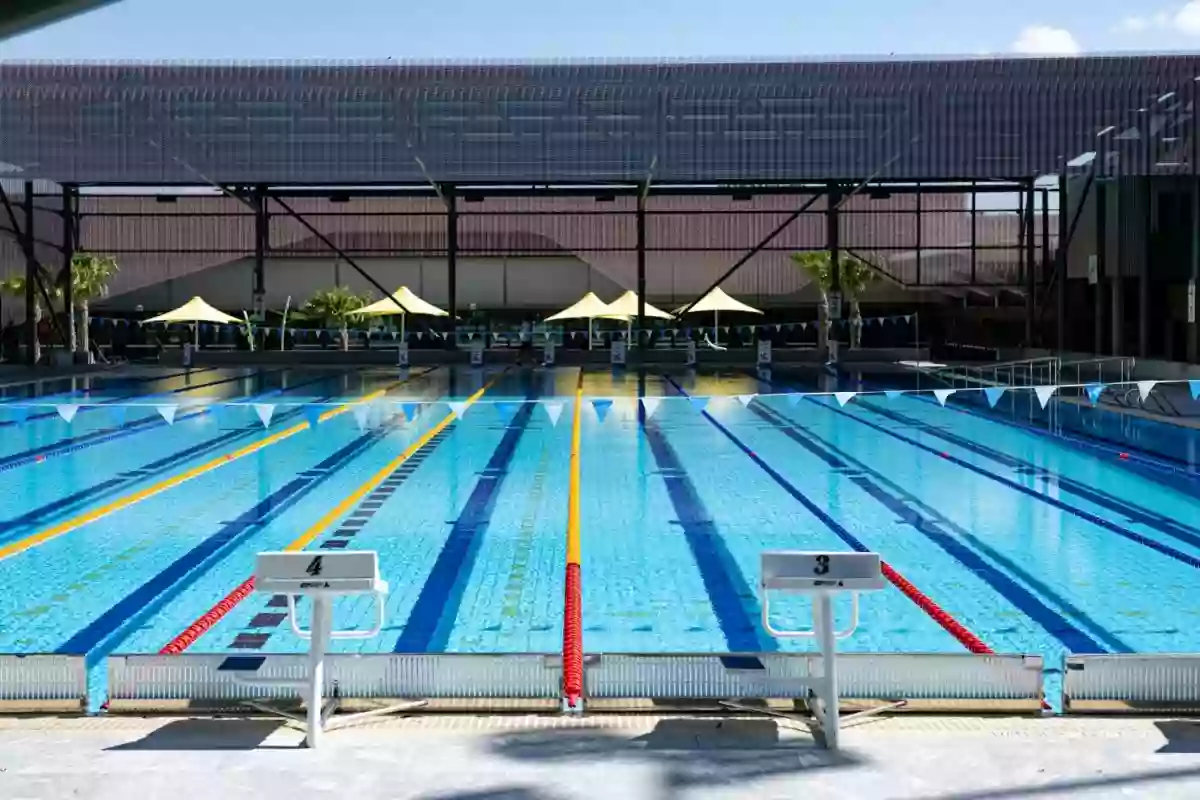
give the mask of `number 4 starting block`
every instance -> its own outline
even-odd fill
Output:
[[[806,680],[816,702],[810,705],[818,728],[823,732],[826,748],[837,749],[841,722],[886,710],[889,706],[860,713],[842,720],[840,714],[836,657],[836,640],[851,636],[859,623],[858,592],[882,590],[885,586],[879,554],[850,552],[827,553],[790,551],[768,551],[761,554],[760,602],[763,630],[777,638],[816,638],[821,657],[821,675]],[[813,602],[813,628],[809,630],[778,630],[770,622],[770,596],[771,592],[810,595]],[[850,592],[852,604],[852,619],[848,629],[841,631],[835,630],[832,609],[833,595]]]
[[[250,703],[254,708],[306,724],[306,745],[312,749],[318,746],[325,731],[346,726],[365,719],[421,706],[422,702],[401,704],[337,718],[335,726],[329,719],[339,704],[336,697],[326,702],[324,698],[325,664],[329,640],[371,638],[379,634],[384,625],[387,584],[379,575],[377,553],[372,551],[344,551],[328,553],[298,552],[264,552],[257,555],[255,575],[255,592],[286,595],[288,619],[294,634],[309,641],[308,674],[304,680],[286,680],[241,678],[237,681],[243,685],[295,688],[306,704],[306,718],[256,703]],[[376,601],[376,617],[374,626],[368,630],[337,631],[332,628],[332,604],[335,597],[373,595]],[[310,629],[299,628],[296,613],[296,597],[309,597],[312,605]]]

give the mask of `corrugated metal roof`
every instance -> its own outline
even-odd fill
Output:
[[[1102,165],[1107,172],[1190,172],[1192,98],[1200,57],[1178,55],[936,61],[410,65],[264,65],[0,64],[0,163],[10,165],[5,177],[42,178],[68,183],[130,183],[415,184],[427,181],[541,183],[653,180],[676,183],[878,178],[891,180],[1020,178],[1060,171],[1065,162],[1097,148],[1097,133],[1108,127],[1142,132],[1107,144]]]

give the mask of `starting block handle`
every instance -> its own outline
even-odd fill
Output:
[[[764,589],[761,596],[762,620],[762,626],[767,633],[776,638],[815,638],[818,634],[817,629],[808,630],[784,631],[773,628],[770,623],[769,592]],[[859,623],[859,609],[858,592],[850,592],[852,611],[852,619],[849,627],[842,631],[834,631],[833,639],[844,639],[850,637],[856,629]]]
[[[363,631],[329,631],[326,635],[331,639],[362,639],[373,638],[381,632],[384,626],[385,610],[384,592],[373,592],[375,599],[376,616],[373,628]],[[300,638],[304,640],[311,640],[313,635],[312,630],[301,629],[298,625],[295,603],[296,595],[288,594],[288,619],[293,632]]]

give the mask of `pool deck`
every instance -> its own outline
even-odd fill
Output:
[[[1200,798],[1200,722],[1141,718],[1003,718],[900,716],[876,719],[843,731],[843,748],[836,755],[815,747],[810,736],[787,721],[752,717],[594,715],[578,719],[536,716],[479,716],[466,714],[380,719],[367,726],[330,733],[319,751],[302,749],[300,731],[259,718],[0,718],[0,796],[7,798],[160,798],[185,794],[192,800],[236,798],[440,798],[510,800],[760,797],[923,798],[1127,797]]]

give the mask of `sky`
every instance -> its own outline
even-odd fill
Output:
[[[969,0],[607,0],[344,0],[123,0],[114,4],[0,43],[0,59],[105,60],[462,60],[620,58],[775,57],[894,55],[1074,54],[1084,52],[1200,50],[1200,0],[1007,0],[991,3]]]

